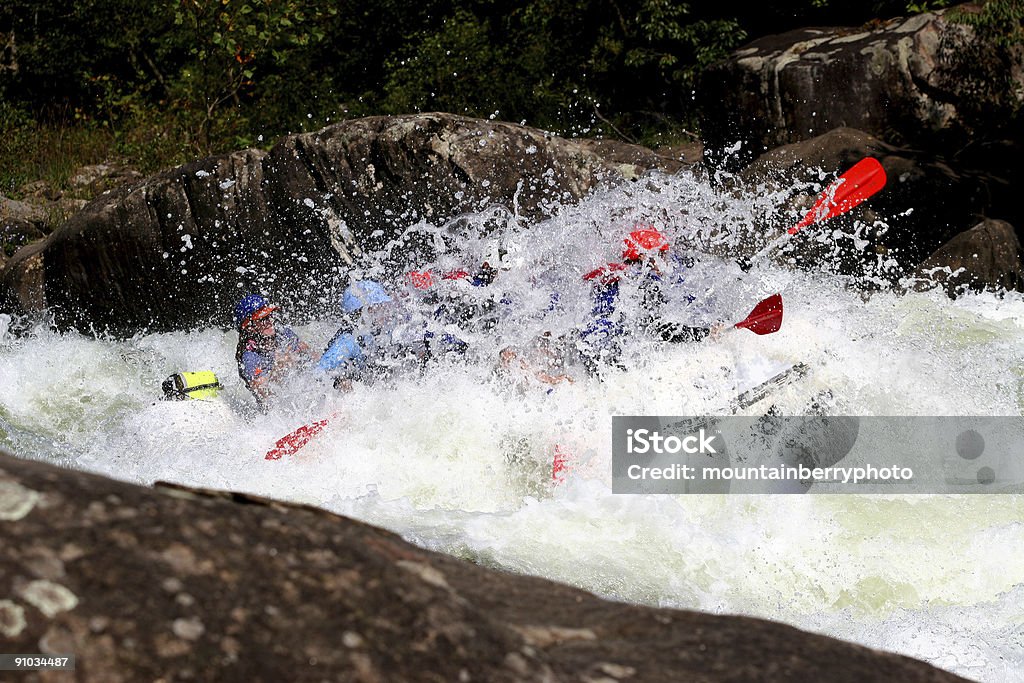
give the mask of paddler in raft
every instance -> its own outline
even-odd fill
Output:
[[[605,367],[622,367],[620,340],[625,334],[638,332],[671,343],[694,342],[716,335],[726,326],[721,322],[706,327],[686,325],[665,319],[664,310],[667,300],[665,289],[684,286],[685,261],[671,250],[667,238],[651,224],[637,224],[623,240],[622,261],[609,263],[585,274],[582,279],[592,286],[592,321],[578,333],[577,347],[584,365],[591,374],[599,375]],[[636,297],[636,317],[627,315],[623,301],[625,289]],[[687,301],[693,302],[693,296],[686,296]]]
[[[234,319],[239,336],[236,352],[236,360],[240,377],[254,397],[260,410],[265,412],[275,387],[295,370],[315,364],[318,359],[306,344],[291,329],[278,323],[276,312],[279,307],[270,303],[260,294],[250,294],[243,297],[235,307]]]
[[[335,388],[349,390],[355,382],[371,383],[421,370],[429,360],[439,355],[460,354],[465,350],[465,342],[450,334],[430,332],[424,321],[418,319],[400,302],[395,300],[380,283],[372,280],[359,280],[346,287],[339,306],[347,319],[328,344],[318,363],[319,369],[334,377]]]

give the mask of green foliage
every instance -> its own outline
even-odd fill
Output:
[[[96,163],[108,158],[112,146],[109,134],[100,128],[76,126],[69,127],[38,123],[19,119],[14,123],[6,116],[0,114],[4,124],[4,133],[0,140],[0,193],[17,198],[19,188],[30,181],[43,180],[51,187],[60,188],[65,187],[72,173],[81,166]]]
[[[690,6],[662,0],[645,0],[640,3],[635,23],[636,29],[632,47],[625,56],[625,66],[640,68],[653,66],[665,82],[674,85],[692,86],[701,69],[725,56],[731,48],[747,37],[735,19],[690,20]]]
[[[969,6],[955,9],[950,15],[951,20],[973,27],[980,40],[1004,51],[1024,42],[1024,0],[989,0],[980,6]]]
[[[905,7],[908,14],[918,14],[927,12],[931,12],[948,7],[950,3],[949,0],[923,0],[919,2],[915,2],[911,0],[907,2]]]
[[[491,107],[499,108],[514,101],[516,94],[507,89],[507,74],[503,73],[509,68],[509,59],[504,50],[492,41],[490,28],[486,21],[463,9],[457,9],[452,16],[444,20],[438,31],[418,31],[411,36],[402,55],[387,60],[382,108],[391,112],[421,111],[426,109],[479,114]]]
[[[384,113],[439,110],[520,121],[562,132],[640,137],[651,126],[664,130],[670,117],[691,117],[691,93],[698,71],[736,46],[746,35],[735,20],[704,16],[670,0],[625,0],[614,4],[603,0],[534,0],[507,12],[495,3],[479,0],[450,6],[443,3],[422,5],[419,11],[405,10],[407,17],[396,25],[413,27],[381,61],[380,90],[360,91],[357,105],[348,97],[345,105],[354,113],[369,111]],[[391,17],[403,12],[385,3]]]
[[[681,139],[695,125],[694,94],[701,71],[751,37],[812,24],[858,25],[872,18],[942,8],[950,0],[875,0],[866,4],[833,0],[781,0],[751,5],[682,2],[678,0],[526,0],[518,4],[489,0],[376,0],[364,3],[315,0],[43,0],[4,0],[0,5],[0,47],[11,44],[0,53],[0,128],[5,133],[0,152],[0,189],[10,190],[31,174],[58,179],[66,173],[52,156],[66,153],[69,165],[104,154],[127,158],[145,172],[203,155],[256,144],[267,146],[280,134],[315,129],[343,117],[439,110],[525,122],[562,133],[612,136],[654,144]],[[1021,0],[991,0],[973,21],[999,45],[1019,32]]]
[[[951,48],[958,58],[959,109],[988,126],[985,135],[997,135],[1018,125],[1024,113],[1024,104],[1013,72],[1024,38],[1024,0],[989,0],[981,5],[967,5],[955,8],[947,15],[951,21],[970,26],[973,30],[974,38]]]
[[[215,148],[214,138],[227,136],[235,138],[245,134],[248,120],[242,107],[244,99],[254,91],[258,75],[287,67],[290,61],[322,42],[326,34],[323,22],[338,13],[334,5],[298,0],[179,0],[174,11],[174,25],[183,31],[190,59],[181,68],[167,90],[191,125],[194,143],[200,152],[208,152]]]

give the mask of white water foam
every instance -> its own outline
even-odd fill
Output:
[[[425,375],[339,394],[326,382],[300,377],[266,416],[256,414],[234,367],[234,333],[214,329],[142,336],[126,341],[100,340],[38,328],[24,336],[0,335],[0,445],[21,455],[83,468],[146,484],[158,480],[245,491],[317,505],[392,529],[416,543],[484,564],[563,581],[621,601],[760,616],[918,658],[984,681],[1024,680],[1021,592],[1024,581],[1024,509],[1019,496],[613,496],[610,492],[610,430],[612,414],[713,414],[738,392],[796,362],[811,365],[811,375],[745,412],[756,415],[773,403],[781,413],[798,414],[820,391],[831,391],[833,411],[853,415],[1021,415],[1024,301],[1018,296],[973,295],[954,301],[935,293],[861,295],[844,277],[763,266],[745,275],[730,261],[701,257],[688,278],[699,299],[679,314],[699,320],[740,320],[760,298],[781,291],[786,301],[785,323],[778,333],[761,337],[739,330],[716,342],[672,346],[638,340],[625,350],[626,368],[599,382],[575,368],[576,382],[555,386],[494,372],[500,348],[525,343],[546,330],[567,331],[586,317],[589,302],[579,275],[615,258],[621,236],[636,221],[653,221],[679,242],[707,249],[722,226],[743,225],[781,199],[767,192],[748,198],[727,196],[688,176],[654,179],[599,194],[526,231],[517,216],[493,207],[446,226],[411,226],[460,252],[439,257],[440,265],[471,265],[501,241],[509,268],[479,296],[505,297],[496,332],[465,335],[472,348],[465,360],[437,362]],[[170,372],[212,369],[227,384],[222,403],[160,403],[160,383]],[[278,438],[307,422],[338,412],[326,429],[297,455],[274,462],[262,457]],[[571,454],[574,469],[562,486],[551,485],[551,463],[556,445]],[[322,320],[296,329],[315,348],[323,348],[336,323]],[[545,314],[552,289],[560,293],[557,309]],[[476,235],[485,224],[495,230],[485,239]]]

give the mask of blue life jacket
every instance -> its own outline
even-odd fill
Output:
[[[355,336],[349,331],[340,331],[329,343],[318,363],[318,368],[325,372],[332,372],[342,368],[346,370],[346,374],[358,374],[364,370],[367,362],[366,355]]]
[[[355,330],[347,326],[341,328],[328,345],[317,365],[319,369],[338,378],[361,380],[388,375],[405,361],[415,358],[419,362],[425,359],[429,347],[426,340],[427,333],[417,342],[399,341],[392,339],[394,330]]]
[[[238,352],[236,355],[240,377],[248,384],[262,374],[272,372],[275,366],[278,354],[283,352],[298,353],[301,342],[297,335],[289,328],[282,327],[277,331],[275,346],[268,350],[260,349],[255,339],[240,340]]]
[[[638,272],[630,263],[610,263],[586,274],[583,279],[593,282],[591,315],[597,320],[604,319],[610,321],[617,311],[622,279],[638,277],[642,279],[638,283],[643,298],[638,304],[643,310],[638,313],[657,315],[664,300],[660,290],[663,285],[675,287],[684,284],[684,273],[687,265],[680,257],[675,257],[670,273],[661,274],[651,271]],[[689,302],[695,301],[693,295],[687,295],[685,299]],[[614,321],[621,326],[621,320]]]

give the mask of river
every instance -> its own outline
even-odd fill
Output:
[[[734,197],[692,176],[658,177],[597,193],[578,205],[553,206],[554,217],[528,229],[512,210],[490,207],[444,225],[416,224],[408,233],[445,249],[434,270],[475,264],[500,246],[507,253],[495,284],[474,294],[496,300],[497,328],[463,335],[472,347],[465,358],[440,360],[422,374],[341,394],[314,376],[299,376],[265,416],[256,413],[234,367],[235,332],[210,328],[118,340],[57,332],[42,323],[14,335],[8,315],[0,319],[0,447],[24,456],[146,484],[159,480],[249,492],[316,505],[393,530],[416,544],[494,567],[551,578],[620,601],[762,617],[921,659],[973,679],[1024,682],[1024,507],[1020,495],[611,495],[609,450],[612,415],[700,415],[715,412],[739,392],[797,362],[811,366],[809,375],[744,411],[799,414],[813,398],[827,397],[827,411],[849,415],[1022,415],[1024,302],[1020,295],[972,294],[953,301],[938,292],[900,293],[829,272],[806,272],[762,264],[750,272],[705,253],[757,228],[755,220],[781,199],[769,191]],[[741,320],[758,300],[781,291],[786,306],[782,330],[764,337],[740,330],[697,344],[670,345],[637,339],[626,345],[624,366],[598,381],[571,367],[575,382],[550,386],[524,373],[495,372],[499,349],[572,329],[589,307],[580,275],[615,258],[621,238],[635,222],[654,222],[696,258],[685,283],[695,302],[669,301],[693,321]],[[203,404],[159,402],[161,380],[177,370],[213,369],[225,384],[222,401]],[[275,441],[305,423],[334,414],[324,431],[295,455],[277,461],[263,458]],[[323,348],[339,322],[333,318],[294,326],[315,349]],[[570,457],[571,470],[562,485],[552,483],[551,464],[556,446]],[[380,263],[401,252],[396,243],[368,263],[363,276],[380,277]],[[965,476],[992,464],[983,457],[963,464]],[[827,225],[808,228],[828,243],[833,230]],[[838,250],[862,247],[856,240],[839,240]]]

